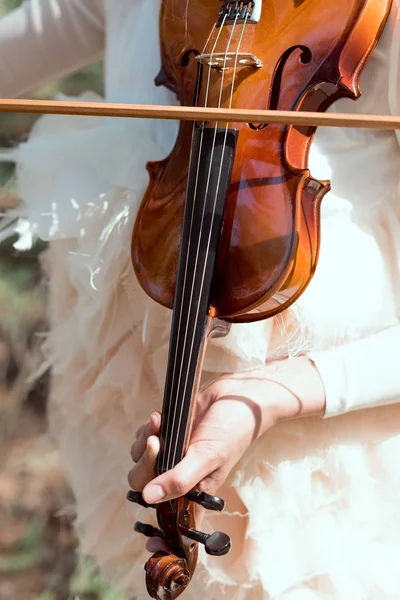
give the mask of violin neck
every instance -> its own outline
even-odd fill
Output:
[[[228,129],[194,128],[186,198],[171,329],[169,353],[163,404],[160,437],[161,445],[155,470],[159,474],[171,469],[182,460],[187,448],[193,418],[195,401],[198,390],[207,339],[211,327],[210,308],[211,287],[221,234],[226,200],[229,188],[235,149],[236,132]]]

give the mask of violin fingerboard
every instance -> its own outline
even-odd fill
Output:
[[[210,309],[210,291],[220,239],[226,201],[230,183],[237,134],[236,130],[195,127],[193,137],[183,226],[171,329],[169,354],[161,422],[161,447],[156,467],[156,472],[161,473],[171,469],[183,458],[190,432],[191,419],[198,378],[197,367],[205,345],[206,325]]]

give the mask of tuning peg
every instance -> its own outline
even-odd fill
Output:
[[[231,542],[229,536],[221,532],[215,532],[212,534],[206,534],[194,529],[181,528],[185,530],[181,532],[189,538],[189,539],[204,544],[206,553],[213,556],[222,556],[228,553],[231,548]],[[134,530],[150,538],[155,537],[165,538],[164,533],[151,525],[138,522],[136,522],[134,526]]]
[[[191,490],[193,491],[188,492],[185,497],[190,501],[194,502],[200,505],[204,508],[210,510],[219,511],[219,512],[223,510],[225,506],[224,500],[218,497],[210,495],[204,492],[200,492],[195,490]],[[127,492],[127,499],[131,502],[136,503],[146,508],[156,508],[156,505],[148,504],[143,498],[142,493],[131,490]]]
[[[206,553],[213,556],[222,556],[226,554],[230,551],[231,547],[231,542],[229,536],[221,532],[215,532],[212,534],[206,534],[196,530],[192,529],[188,529],[186,533],[187,537],[197,542],[204,544]]]
[[[136,522],[134,526],[135,531],[144,535],[147,537],[159,537],[163,538],[165,537],[162,531],[156,528],[151,525],[142,523],[140,522]]]
[[[145,508],[156,508],[156,506],[154,505],[149,504],[144,500],[141,492],[138,492],[130,490],[127,494],[127,499],[131,502],[136,503],[140,505]]]
[[[200,492],[195,490],[191,490],[193,491],[188,492],[185,497],[189,500],[194,502],[200,505],[204,508],[210,510],[219,511],[219,512],[223,510],[225,506],[224,500],[218,497],[209,495],[204,492]]]

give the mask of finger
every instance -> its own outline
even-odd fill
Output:
[[[151,414],[150,419],[139,428],[136,433],[136,439],[144,435],[148,436],[149,432],[154,429],[158,429],[160,425],[161,417],[161,413],[156,411]]]
[[[150,419],[139,428],[136,433],[136,441],[143,437],[146,438],[155,433],[159,430],[161,419],[161,414],[158,412],[154,412],[150,417]]]
[[[143,489],[143,496],[146,502],[152,504],[169,500],[183,496],[188,492],[199,484],[199,482],[208,477],[219,467],[218,462],[218,457],[211,451],[208,452],[204,447],[192,445],[183,459],[177,466],[156,478],[148,485]]]
[[[131,488],[137,491],[142,491],[145,486],[155,477],[155,465],[160,446],[160,442],[158,436],[150,436],[147,440],[146,449],[135,466],[131,470],[128,475],[128,481]]]
[[[161,551],[170,552],[169,548],[168,548],[166,543],[162,538],[158,537],[153,537],[148,540],[146,544],[146,549],[150,552],[156,552]]]
[[[137,439],[141,436],[143,432],[148,426],[150,422],[150,420],[149,420],[138,428],[135,435],[135,439]]]
[[[148,437],[159,434],[161,419],[160,413],[156,412],[151,415],[151,416],[148,422],[141,427],[139,429],[136,435],[137,438],[131,448],[131,456],[133,461],[137,462],[145,451]]]

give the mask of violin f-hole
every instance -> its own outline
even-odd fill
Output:
[[[272,80],[270,97],[267,109],[270,110],[276,110],[278,109],[281,92],[283,74],[286,64],[293,53],[297,50],[301,50],[300,60],[302,64],[309,64],[312,59],[312,52],[307,46],[301,45],[294,45],[285,51],[280,58],[276,66]],[[254,130],[261,130],[269,126],[266,124],[258,124],[248,123],[249,127]]]

